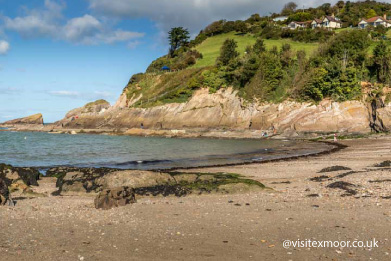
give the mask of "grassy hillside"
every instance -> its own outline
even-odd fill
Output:
[[[192,78],[197,77],[207,68],[191,68],[175,72],[155,74],[142,74],[137,81],[128,84],[126,88],[126,92],[128,99],[141,98],[132,107],[147,107],[156,106],[168,103],[179,102],[186,102],[192,94],[194,90],[194,86],[190,82]]]
[[[249,34],[243,35],[239,35],[234,32],[230,32],[230,33],[214,36],[207,39],[202,43],[194,49],[203,54],[203,59],[198,60],[194,67],[199,67],[210,66],[215,64],[216,60],[220,53],[220,49],[223,43],[227,39],[234,39],[239,44],[237,49],[240,54],[244,54],[246,47],[250,45],[252,46],[255,42],[256,38]]]
[[[244,54],[247,46],[251,46],[255,43],[256,39],[253,35],[249,34],[242,35],[235,32],[229,32],[231,33],[221,34],[216,36],[210,37],[203,42],[195,48],[198,52],[202,53],[203,59],[198,60],[196,64],[192,67],[198,68],[208,66],[212,66],[215,64],[216,60],[220,53],[220,49],[223,43],[227,39],[234,39],[238,44],[237,51],[242,55]],[[266,48],[270,50],[273,46],[277,46],[280,49],[283,44],[289,43],[294,51],[305,50],[307,54],[311,54],[318,48],[318,43],[310,43],[296,42],[288,39],[270,40],[268,39],[264,41]]]

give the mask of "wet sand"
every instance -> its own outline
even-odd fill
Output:
[[[55,190],[55,180],[51,178],[42,179],[36,192],[48,192],[48,197],[18,200],[16,207],[0,207],[0,260],[190,260],[370,260],[388,260],[391,253],[391,198],[391,167],[372,167],[376,164],[391,159],[391,137],[369,138],[342,142],[347,148],[332,154],[286,161],[237,166],[199,169],[203,172],[227,172],[238,173],[259,181],[275,190],[227,195],[193,195],[181,198],[171,197],[139,198],[136,204],[105,211],[95,209],[92,197],[54,197],[49,194]],[[283,240],[370,240],[374,238],[379,241],[379,248],[282,248]],[[321,173],[317,173],[324,168],[338,165],[352,169]],[[326,187],[336,182],[340,184],[351,184],[346,189]],[[309,179],[322,175],[326,176],[316,182]]]

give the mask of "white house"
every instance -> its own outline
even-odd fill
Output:
[[[342,22],[337,18],[333,15],[331,16],[327,16],[323,19],[322,23],[322,27],[327,28],[333,28],[331,29],[341,28],[342,26]]]
[[[311,22],[311,26],[313,29],[322,27],[323,20],[321,19],[315,19]]]
[[[301,22],[291,21],[293,22],[289,23],[288,27],[293,30],[295,29],[302,28],[306,28],[308,23],[309,22]]]
[[[363,19],[359,22],[358,27],[363,29],[369,26],[377,27],[377,26],[381,25],[387,28],[391,27],[391,21],[387,19],[386,15],[382,16],[384,17],[378,16],[367,19]]]

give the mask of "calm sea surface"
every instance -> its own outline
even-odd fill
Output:
[[[0,163],[6,163],[15,166],[26,166],[46,168],[56,166],[103,167],[108,167],[128,169],[165,169],[179,167],[189,167],[230,164],[259,161],[277,158],[281,158],[318,152],[327,149],[328,145],[293,141],[271,140],[238,140],[216,139],[178,139],[174,138],[115,136],[83,134],[77,135],[0,131]]]

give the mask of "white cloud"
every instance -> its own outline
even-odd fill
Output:
[[[84,42],[88,39],[95,36],[95,35],[101,31],[102,27],[101,23],[94,17],[90,15],[85,15],[82,17],[74,18],[68,21],[66,25],[64,27],[64,35],[66,39],[75,42]]]
[[[64,37],[69,41],[78,43],[89,44],[93,44],[104,43],[111,44],[117,42],[123,41],[127,41],[131,39],[143,37],[145,35],[142,33],[119,30],[111,31],[107,27],[94,17],[90,15],[85,15],[82,17],[80,17],[69,20],[64,27]]]
[[[9,30],[15,31],[21,34],[22,36],[32,38],[30,37],[46,36],[54,34],[56,31],[56,26],[45,20],[42,17],[31,15],[23,17],[17,17],[13,19],[6,17],[5,20],[5,28]]]
[[[84,100],[88,101],[100,99],[110,99],[115,97],[115,94],[112,93],[107,91],[102,91],[86,92],[68,91],[64,90],[61,90],[57,91],[51,91],[47,92],[48,94],[52,96],[68,98]]]
[[[4,55],[8,53],[6,52],[8,52],[10,48],[10,44],[6,41],[2,40],[0,40],[0,55]]]
[[[120,41],[125,41],[137,38],[140,38],[144,36],[145,34],[143,33],[126,31],[120,30],[118,30],[111,33],[103,34],[102,33],[100,37],[104,42],[108,43],[112,43]]]
[[[100,43],[111,44],[117,42],[126,41],[137,38],[144,37],[143,33],[120,30],[120,29],[114,30],[108,23],[88,14],[65,21],[62,13],[65,8],[65,4],[59,4],[56,2],[49,0],[45,0],[44,8],[39,9],[27,10],[25,15],[13,18],[7,17],[3,17],[4,23],[4,29],[17,32],[24,37],[28,38],[49,37],[58,40],[63,40],[78,44],[84,44],[88,45],[93,44],[102,44]]]
[[[91,97],[96,100],[97,99],[109,99],[114,97],[115,95],[113,93],[105,91],[97,91],[93,92],[93,93]]]
[[[29,38],[33,37],[50,36],[56,34],[59,20],[62,18],[62,12],[65,7],[65,4],[58,4],[55,2],[49,0],[45,0],[45,8],[41,9],[35,9],[31,10],[25,9],[27,15],[13,18],[8,17],[4,17],[4,23],[5,29],[15,31],[19,33],[24,37],[28,37]]]
[[[79,92],[65,91],[50,91],[49,94],[53,96],[65,97],[76,98],[80,95]]]
[[[140,45],[141,43],[141,42],[136,40],[136,41],[129,42],[127,46],[129,49],[133,49]]]
[[[282,9],[283,5],[291,0],[277,0],[273,1],[267,0],[88,0],[90,3],[90,8],[100,14],[110,17],[131,19],[140,18],[147,18],[157,23],[158,28],[166,32],[170,28],[176,26],[183,26],[188,28],[192,33],[196,33],[210,23],[217,20],[223,19],[234,20],[248,18],[251,14],[258,13],[266,16],[270,12],[278,12]],[[300,7],[304,5],[308,7],[324,3],[326,0],[299,0],[294,2],[297,2]],[[332,0],[331,2],[336,2],[336,0]]]

